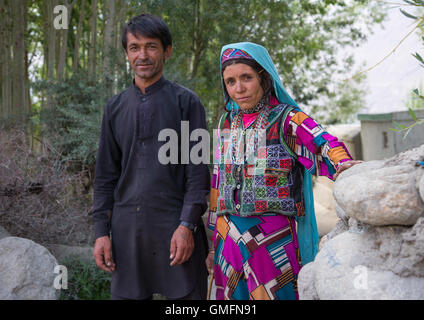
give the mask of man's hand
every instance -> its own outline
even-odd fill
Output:
[[[170,245],[170,257],[171,261],[170,265],[173,266],[181,264],[187,261],[191,256],[193,252],[194,248],[194,242],[193,235],[192,231],[188,228],[184,226],[179,226],[175,231],[172,237]]]
[[[104,236],[96,239],[94,246],[93,254],[97,265],[99,268],[107,272],[113,272],[115,269],[115,264],[113,260],[112,259],[112,245],[110,240],[108,236]]]

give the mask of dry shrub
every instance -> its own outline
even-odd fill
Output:
[[[70,170],[70,163],[61,161],[61,154],[45,142],[38,141],[28,135],[22,130],[0,128],[0,226],[4,227],[11,235],[30,239],[41,244],[52,243],[70,245],[92,245],[93,240],[92,223],[89,214],[91,207],[91,193],[85,188],[87,184],[86,172],[75,173]],[[27,141],[31,141],[37,145],[38,152],[33,152]]]

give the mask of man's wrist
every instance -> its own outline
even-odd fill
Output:
[[[183,226],[187,227],[189,229],[193,232],[195,232],[197,228],[197,226],[193,224],[186,221],[180,221],[180,225]]]

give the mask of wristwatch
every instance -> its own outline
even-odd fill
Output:
[[[197,228],[197,226],[191,223],[185,221],[181,221],[180,224],[180,225],[184,226],[188,228],[193,232],[195,232]]]

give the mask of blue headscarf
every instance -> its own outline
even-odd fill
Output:
[[[301,217],[296,217],[297,223],[297,230],[300,254],[303,265],[313,261],[318,251],[318,234],[314,209],[313,195],[311,174],[305,168],[303,179],[303,191],[304,195],[305,215]],[[277,100],[281,103],[285,103],[300,109],[296,103],[290,96],[285,89],[280,78],[273,62],[266,48],[258,44],[247,42],[241,42],[226,45],[222,48],[220,57],[221,75],[222,78],[222,66],[221,62],[224,51],[229,48],[242,50],[247,53],[269,73],[273,80],[273,85],[276,95]],[[228,111],[234,110],[238,110],[240,106],[230,98],[226,106]]]

